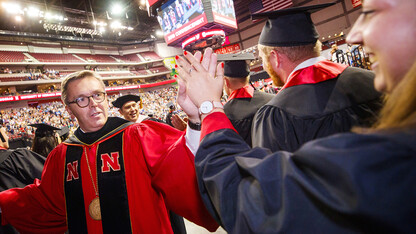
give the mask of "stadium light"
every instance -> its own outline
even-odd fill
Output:
[[[52,19],[53,17],[53,16],[50,12],[46,12],[45,15],[45,17],[43,18],[48,19]]]
[[[162,37],[164,35],[162,31],[160,30],[156,30],[156,34],[158,37]]]
[[[27,15],[30,17],[39,17],[40,15],[40,10],[38,8],[31,6],[27,9]]]
[[[15,3],[13,3],[3,2],[2,4],[3,8],[5,8],[7,13],[14,14],[24,14],[24,13],[21,8],[19,4]]]
[[[112,5],[111,9],[111,13],[114,15],[121,15],[119,14],[123,13],[123,7],[118,3],[116,3]]]
[[[58,14],[54,14],[50,12],[46,12],[44,18],[48,20],[64,21],[64,17],[62,15]]]
[[[21,21],[22,23],[22,17],[20,15],[16,15],[15,18],[16,21],[20,23]]]
[[[118,29],[122,27],[121,23],[118,21],[113,21],[110,26],[112,29]]]

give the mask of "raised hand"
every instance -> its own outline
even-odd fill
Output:
[[[202,61],[200,59],[198,51],[194,56],[190,53],[184,52],[184,58],[176,57],[177,64],[179,64],[178,70],[180,81],[183,82],[186,88],[186,94],[198,108],[203,101],[218,101],[219,103],[222,94],[223,84],[223,63],[217,64],[217,58],[216,54],[212,53],[212,49],[208,47],[205,51]]]

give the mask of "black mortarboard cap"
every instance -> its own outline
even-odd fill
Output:
[[[57,130],[61,130],[62,129],[58,128],[52,126],[48,124],[42,123],[39,123],[35,124],[31,124],[28,126],[34,127],[36,128],[35,135],[40,136],[45,136],[47,132],[53,134],[53,131]]]
[[[69,133],[69,128],[66,126],[62,127],[58,132],[59,136],[61,137]]]
[[[267,46],[278,47],[300,46],[315,43],[319,37],[319,36],[311,18],[311,13],[315,12],[324,8],[334,5],[336,3],[325,3],[316,5],[288,8],[269,12],[265,12],[252,15],[252,19],[267,18],[268,19],[260,35],[259,44]]]
[[[127,102],[132,101],[136,102],[140,101],[140,96],[129,94],[127,95],[125,95],[121,96],[114,101],[112,102],[113,106],[117,107],[118,108],[122,108],[123,105]]]
[[[166,106],[170,109],[175,109],[175,106],[173,102],[169,102]]]
[[[247,53],[243,54],[218,54],[217,56],[217,60],[220,61],[224,61],[224,75],[228,77],[235,78],[244,78],[248,76],[250,72],[249,66],[247,62],[247,61],[254,60],[254,55],[251,53]]]

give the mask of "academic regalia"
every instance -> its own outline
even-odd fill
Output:
[[[29,184],[33,183],[35,179],[40,179],[45,161],[46,157],[29,150],[23,148],[15,149],[11,150],[0,147],[0,192],[12,188],[22,188]],[[0,225],[0,234],[7,234],[18,233],[11,225]],[[1,211],[0,216],[1,218]]]
[[[320,61],[311,66],[298,70],[291,75],[282,90],[266,105],[260,108],[253,121],[253,130],[252,134],[253,146],[269,148],[274,152],[280,150],[294,151],[307,141],[337,133],[350,131],[353,126],[370,127],[375,121],[378,115],[378,111],[382,106],[381,94],[374,90],[374,74],[369,71],[338,64],[327,61]]]
[[[252,86],[248,85],[232,92],[226,104],[224,104],[224,111],[231,122],[242,138],[251,146],[251,131],[253,119],[258,109],[270,101],[274,96],[274,95],[263,92],[255,90]]]
[[[172,233],[167,210],[171,210],[187,219],[212,231],[218,227],[206,210],[199,195],[195,175],[194,156],[185,144],[184,133],[160,123],[145,121],[137,124],[111,116],[100,131],[85,134],[78,128],[72,137],[55,148],[50,154],[46,162],[41,181],[36,180],[34,184],[27,186],[23,189],[12,189],[0,193],[0,204],[3,214],[3,223],[9,223],[24,232],[64,233],[68,228],[70,233]],[[94,215],[89,213],[90,203],[98,197],[102,220],[93,220]]]
[[[140,96],[131,94],[127,94],[119,97],[114,101],[112,102],[113,106],[118,108],[122,108],[124,104],[131,101],[136,102],[136,103],[140,101],[140,107],[141,105],[141,100]]]
[[[224,111],[242,138],[251,146],[251,131],[253,118],[259,108],[272,99],[274,95],[255,90],[251,85],[248,84],[243,87],[232,91],[227,101],[224,105]],[[250,69],[247,61],[254,60],[254,55],[250,53],[243,54],[218,54],[218,61],[224,61],[224,76],[231,80],[239,79],[243,82],[246,82],[250,73]]]
[[[0,192],[12,188],[21,188],[25,186],[34,182],[35,178],[41,178],[41,175],[46,158],[45,157],[34,152],[23,148],[15,149],[11,150],[0,147]]]
[[[374,121],[382,104],[379,93],[373,89],[373,74],[368,71],[349,68],[345,65],[334,63],[317,58],[309,58],[299,63],[287,78],[282,90],[274,97],[270,103],[259,110],[254,119],[252,136],[253,142],[253,147],[258,146],[269,148],[273,151],[282,150],[294,151],[307,141],[340,132],[349,131],[354,125],[367,126]],[[319,36],[311,18],[311,13],[336,4],[332,2],[323,4],[290,8],[269,12],[265,12],[253,15],[252,19],[263,18],[268,18],[259,39],[259,44],[274,47],[286,47],[310,45],[316,45]]]
[[[221,224],[228,233],[376,233],[413,233],[416,229],[416,204],[414,200],[416,193],[415,187],[416,181],[416,129],[412,129],[396,132],[364,134],[343,133],[309,142],[293,153],[280,151],[275,153],[263,148],[250,148],[233,129],[232,125],[223,113],[212,113],[203,120],[201,136],[202,140],[195,159],[199,187],[204,201],[208,209]]]
[[[169,214],[170,219],[172,228],[174,234],[186,234],[186,227],[185,227],[183,218],[170,211]],[[140,108],[142,108],[142,102],[140,96],[131,94],[127,94],[119,97],[114,101],[112,102],[113,106],[114,106],[120,109],[128,102],[139,102]],[[136,121],[137,122],[141,122],[138,117]],[[172,126],[172,125],[173,124],[169,123],[168,124]],[[170,117],[169,120],[170,122]]]

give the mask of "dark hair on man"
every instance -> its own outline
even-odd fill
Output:
[[[58,145],[58,141],[55,134],[53,132],[49,132],[40,136],[36,135],[33,140],[32,145],[32,151],[44,156],[47,157],[50,152]]]

